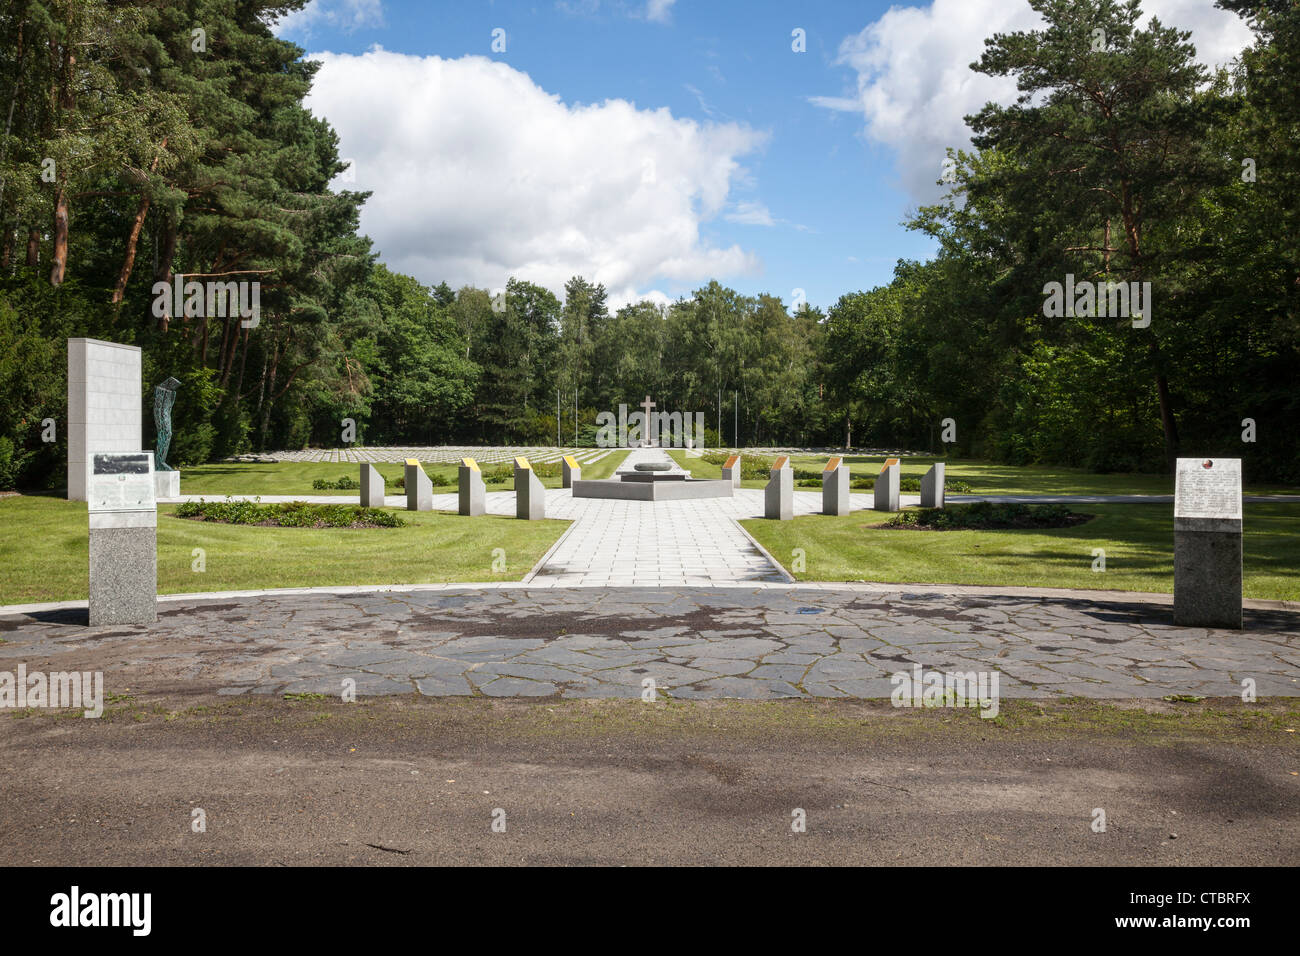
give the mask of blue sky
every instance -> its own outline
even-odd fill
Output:
[[[841,294],[889,282],[897,259],[928,257],[930,241],[900,225],[908,211],[935,199],[944,146],[966,146],[961,116],[1012,90],[966,70],[988,31],[1032,26],[1035,18],[1024,0],[933,0],[927,3],[658,0],[421,3],[392,0],[317,0],[277,29],[324,63],[310,106],[340,131],[341,153],[356,163],[350,186],[376,192],[361,221],[389,264],[429,282],[502,286],[508,273],[556,289],[575,271],[606,283],[616,304],[635,298],[673,299],[714,278],[746,293],[771,292],[790,302],[801,288],[812,305],[830,306]],[[1223,61],[1247,40],[1243,26],[1205,0],[1148,0],[1164,20],[1191,28],[1207,62]],[[806,53],[792,51],[794,29],[806,31]],[[493,50],[493,29],[505,30],[505,51]]]

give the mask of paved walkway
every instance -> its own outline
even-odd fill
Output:
[[[882,585],[817,587],[540,589],[521,587],[442,587],[344,593],[282,594],[164,602],[155,626],[87,628],[84,608],[0,616],[0,671],[102,670],[107,693],[193,691],[228,694],[340,693],[349,678],[360,695],[421,693],[429,696],[640,697],[647,679],[673,698],[889,697],[894,688],[889,676],[919,666],[930,672],[998,672],[1000,697],[1159,697],[1171,694],[1240,697],[1243,680],[1252,679],[1258,696],[1300,696],[1300,611],[1250,608],[1244,632],[1172,627],[1168,597],[1100,593],[1000,596],[991,589],[934,590]]]

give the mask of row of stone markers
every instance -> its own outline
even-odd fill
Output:
[[[526,456],[516,456],[514,460],[514,480],[517,519],[540,520],[546,517],[545,489]],[[462,457],[458,472],[458,513],[463,516],[479,516],[486,513],[486,488],[480,467],[474,458]],[[404,481],[407,499],[407,511],[433,511],[433,484],[417,459],[409,458],[405,460]],[[361,504],[365,507],[385,507],[385,479],[372,464],[360,464]],[[563,456],[563,486],[567,488],[581,478],[581,468],[574,456]]]
[[[765,491],[765,518],[790,521],[793,517],[793,473],[788,456],[781,456],[774,462]],[[822,513],[828,515],[847,515],[850,511],[851,472],[841,457],[833,457],[827,463],[822,474]],[[894,457],[884,463],[875,481],[873,510],[897,512],[900,508],[901,462]],[[945,463],[939,462],[932,465],[921,481],[921,506],[927,508],[944,508]],[[740,483],[739,455],[732,455],[723,466],[723,478],[732,480],[738,487]]]

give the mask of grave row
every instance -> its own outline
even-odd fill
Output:
[[[582,463],[588,464],[601,460],[610,453],[611,449],[544,448],[532,446],[486,448],[465,446],[441,446],[437,447],[366,447],[351,449],[312,449],[297,451],[276,452],[271,456],[279,461],[359,463],[390,463],[403,462],[412,456],[430,464],[453,464],[471,455],[480,463],[490,465],[510,463],[515,457],[523,456],[540,463],[560,462],[567,455]]]
[[[788,456],[780,456],[774,462],[765,491],[765,518],[790,521],[793,517],[793,473]],[[828,515],[847,515],[850,511],[850,470],[841,457],[831,457],[822,472],[822,513]],[[875,480],[873,510],[895,512],[900,511],[901,462],[896,458],[888,458]],[[927,508],[943,508],[945,504],[944,494],[945,464],[939,461],[930,468],[921,481],[921,506]],[[741,479],[740,455],[731,455],[722,467],[722,477],[739,487]]]
[[[540,520],[546,517],[545,488],[533,469],[527,455],[514,457],[514,485],[516,497],[516,518],[528,520]],[[486,489],[479,462],[473,457],[461,457],[458,472],[458,513],[463,516],[479,516],[486,512]],[[404,482],[407,499],[407,511],[433,511],[433,485],[418,459],[408,457],[405,461]],[[385,480],[373,464],[363,463],[360,468],[361,504],[366,507],[383,507],[385,503]],[[564,455],[562,459],[562,486],[569,489],[575,480],[581,480],[581,464],[574,455]]]

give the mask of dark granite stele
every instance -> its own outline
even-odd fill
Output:
[[[1240,630],[1243,626],[1243,546],[1241,519],[1186,518],[1176,517],[1174,528],[1174,565],[1175,577],[1173,619],[1176,626],[1219,628]]]
[[[734,496],[734,485],[730,480],[691,479],[681,475],[667,475],[650,473],[636,476],[624,474],[623,479],[578,480],[573,482],[572,491],[573,498],[593,498],[644,501],[685,500]]]

